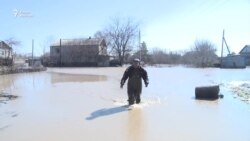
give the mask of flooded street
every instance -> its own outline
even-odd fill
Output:
[[[18,96],[18,98],[13,100],[0,100],[0,141],[49,141],[67,141],[97,140],[142,141],[150,141],[154,140],[163,141],[181,141],[185,140],[196,141],[250,141],[250,106],[248,96],[242,98],[236,93],[235,89],[241,81],[245,84],[250,82],[250,68],[244,69],[221,69],[215,68],[199,69],[180,67],[164,67],[166,68],[147,67],[149,78],[149,85],[146,89],[143,84],[142,96],[142,103],[133,107],[132,110],[125,106],[127,103],[126,87],[120,89],[120,80],[126,68],[50,68],[45,72],[5,75],[0,76],[0,92]],[[195,100],[195,86],[220,85],[220,94],[224,94],[224,98],[213,101]],[[245,91],[247,96],[250,91]]]

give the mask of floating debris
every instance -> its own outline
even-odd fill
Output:
[[[248,81],[234,81],[230,83],[230,87],[232,92],[238,96],[236,97],[238,97],[243,101],[249,104],[250,104],[250,82]]]
[[[9,93],[0,92],[0,103],[2,103],[6,104],[6,101],[13,100],[17,99],[18,97],[19,96],[8,94]]]

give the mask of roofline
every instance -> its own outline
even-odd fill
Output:
[[[240,55],[244,49],[248,47],[250,47],[250,45],[245,45],[241,50],[239,53]]]
[[[0,40],[0,42],[4,44],[5,46],[2,48],[8,48],[8,49],[12,50],[12,47],[11,47],[6,43],[4,41]]]
[[[83,41],[90,39],[88,38],[75,38],[71,39],[62,39],[63,40],[71,40],[69,41],[78,40],[85,40]],[[104,38],[90,38],[93,39],[100,39],[100,41],[96,44],[92,44],[95,45],[100,45],[104,40],[106,46],[106,42]],[[53,43],[49,46],[54,47],[60,46],[60,44],[61,43],[57,44],[58,42],[54,42],[56,43]],[[68,46],[72,45],[70,44],[68,45],[66,46]],[[61,38],[60,40],[59,38],[59,42],[60,42]],[[63,43],[62,46],[64,46]],[[76,44],[71,44],[74,45]]]

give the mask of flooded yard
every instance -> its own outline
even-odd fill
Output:
[[[196,141],[220,141],[224,140],[229,141],[250,141],[250,109],[249,98],[250,68],[244,69],[221,69],[215,68],[199,69],[180,67],[165,67],[161,68],[151,67],[146,67],[149,77],[149,85],[147,88],[143,87],[142,96],[142,103],[135,106],[131,111],[126,107],[127,101],[126,87],[120,89],[120,80],[126,68],[50,68],[45,72],[5,75],[0,76],[0,92],[18,97],[15,99],[0,99],[0,140],[5,141],[41,141],[56,140],[65,141],[72,140],[76,141],[85,140],[108,140],[131,141],[150,141],[154,140],[163,141],[169,140],[174,141],[181,141],[185,140]],[[224,94],[224,98],[212,101],[199,100],[195,100],[195,86],[220,85],[220,94]]]

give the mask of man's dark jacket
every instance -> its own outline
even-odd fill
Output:
[[[136,93],[140,94],[141,92],[142,87],[141,84],[142,86],[141,82],[141,78],[142,80],[143,78],[146,88],[149,82],[148,81],[148,76],[146,71],[140,66],[137,68],[136,68],[132,66],[128,67],[124,73],[124,74],[121,80],[121,88],[129,77],[128,84],[128,93]]]

